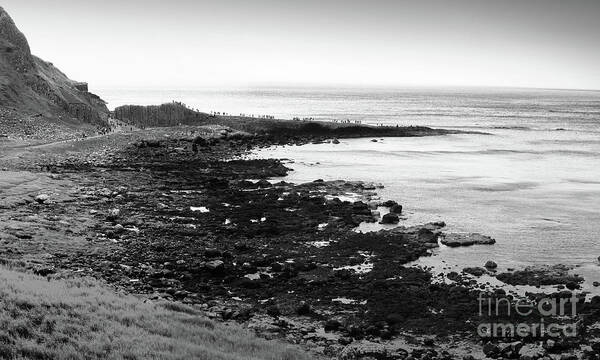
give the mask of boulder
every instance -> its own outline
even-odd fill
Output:
[[[380,224],[396,224],[399,222],[399,218],[396,214],[390,213],[388,213],[383,216],[380,222]]]
[[[369,206],[365,203],[361,201],[357,201],[353,203],[352,208],[352,213],[356,215],[360,215],[371,216],[371,210]]]
[[[267,188],[272,187],[272,185],[268,180],[264,179],[261,179],[256,183],[257,187],[262,188]]]
[[[402,213],[402,209],[403,209],[402,205],[398,204],[397,204],[390,207],[390,211],[391,213],[400,214]]]
[[[377,201],[372,200],[367,203],[367,205],[368,205],[370,209],[375,210],[377,210],[377,208],[379,204]]]
[[[211,271],[215,271],[222,270],[224,267],[224,262],[220,260],[215,260],[207,262],[206,261],[205,266],[206,268]]]
[[[517,357],[518,354],[523,345],[523,343],[519,341],[514,341],[516,342],[504,343],[499,343],[498,345],[499,353],[502,357],[507,358],[513,358]]]
[[[568,285],[569,288],[574,288],[578,287],[578,284],[584,281],[583,277],[571,274],[570,271],[572,267],[565,265],[558,264],[553,266],[547,265],[541,265],[529,266],[523,269],[512,272],[504,272],[497,275],[497,279],[511,285],[530,285],[534,286],[547,285]]]
[[[34,199],[37,203],[42,204],[49,200],[49,196],[46,194],[38,194]]]
[[[484,265],[486,269],[496,269],[498,267],[497,263],[491,260],[488,260]]]
[[[476,233],[451,233],[449,234],[445,234],[442,236],[441,243],[447,246],[452,247],[469,246],[477,244],[478,245],[490,245],[495,243],[495,239],[488,236],[483,235]]]
[[[487,342],[483,347],[483,352],[486,356],[490,358],[494,358],[498,356],[500,352],[500,350],[498,346],[492,343]]]
[[[463,272],[470,274],[477,277],[481,276],[486,273],[486,270],[484,268],[480,267],[467,267],[463,269]]]
[[[573,281],[570,281],[566,283],[565,286],[567,289],[572,290],[578,289],[580,287],[577,283]]]
[[[423,227],[423,228],[419,229],[417,233],[417,236],[418,240],[427,243],[435,243],[437,246],[438,233],[431,230],[427,228]]]
[[[302,316],[305,315],[309,315],[311,312],[311,308],[309,304],[305,302],[301,302],[296,311],[297,314]]]
[[[394,206],[396,206],[399,204],[396,201],[392,200],[387,200],[381,204],[381,206],[388,207],[390,208]]]

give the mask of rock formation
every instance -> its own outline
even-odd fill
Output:
[[[115,118],[127,123],[141,128],[152,127],[186,125],[197,125],[209,118],[208,114],[198,112],[191,109],[179,102],[173,102],[155,106],[149,106],[127,105],[117,107],[114,111]]]

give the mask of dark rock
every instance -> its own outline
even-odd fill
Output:
[[[236,280],[235,285],[246,289],[257,289],[262,287],[260,281],[258,280],[252,280],[248,278],[244,277],[240,278],[241,279]]]
[[[301,316],[308,315],[311,313],[311,308],[309,304],[305,302],[301,302],[301,303],[297,309],[296,308],[296,313]]]
[[[393,314],[388,314],[386,317],[386,322],[391,325],[393,325],[401,323],[405,321],[405,316],[404,316],[400,314],[392,313]]]
[[[497,263],[491,260],[490,260],[486,262],[484,266],[488,269],[496,269],[498,267]]]
[[[340,343],[342,345],[348,345],[350,344],[355,340],[351,337],[341,337],[338,339],[338,343]]]
[[[478,267],[467,267],[463,269],[463,272],[479,277],[486,273],[486,271],[484,268]]]
[[[454,271],[452,271],[448,273],[447,276],[448,279],[454,281],[458,281],[460,279],[460,275],[456,272]]]
[[[396,224],[399,222],[399,218],[396,214],[390,213],[388,213],[383,216],[380,222],[380,224]]]
[[[114,208],[115,209],[110,209],[106,217],[107,219],[108,220],[113,221],[119,218],[121,214],[121,213],[120,209]]]
[[[570,281],[566,283],[565,286],[567,289],[572,290],[578,289],[580,286],[576,282]]]
[[[495,240],[493,238],[476,233],[469,233],[465,234],[459,233],[451,233],[449,234],[444,234],[441,239],[441,243],[445,245],[450,247],[469,246],[476,244],[481,245],[490,245],[495,243]]]
[[[492,343],[487,342],[483,347],[483,352],[487,357],[494,358],[498,356],[500,352],[500,350],[498,346]]]
[[[36,275],[43,276],[48,276],[48,275],[56,273],[56,270],[52,267],[46,267],[40,266],[42,267],[37,267],[33,269],[33,271]]]
[[[334,319],[329,319],[331,320],[327,320],[324,325],[324,330],[328,332],[333,331],[337,331],[342,325],[339,321]]]
[[[206,248],[204,252],[204,255],[209,258],[213,258],[220,257],[222,256],[222,252],[215,248]]]
[[[523,343],[519,341],[514,341],[516,342],[504,343],[500,343],[496,346],[498,346],[500,356],[507,358],[513,358],[517,357],[518,354],[523,345]]]
[[[271,306],[269,306],[266,311],[268,315],[269,315],[276,318],[280,316],[281,315],[281,311],[280,310],[277,306],[273,305]]]
[[[438,237],[438,233],[426,228],[422,228],[418,230],[417,235],[418,240],[424,242],[429,243],[433,243],[437,244]]]
[[[403,209],[402,205],[397,204],[390,207],[390,212],[393,213],[397,214],[401,214]]]
[[[177,291],[176,291],[172,294],[175,299],[181,300],[187,297],[188,296],[188,292],[186,291],[179,290]]]
[[[381,204],[381,206],[391,208],[395,206],[400,205],[395,201],[391,200],[387,200]]]
[[[366,334],[368,335],[375,336],[379,336],[381,332],[381,330],[379,327],[372,325],[368,327],[367,327],[365,331]]]
[[[234,317],[235,312],[231,309],[225,309],[222,313],[222,317],[224,320],[228,320]]]
[[[571,283],[571,287],[584,281],[583,277],[573,275],[569,273],[571,267],[559,264],[554,266],[544,265],[529,266],[524,269],[513,272],[506,272],[496,275],[497,279],[511,285],[530,285],[534,286],[547,285],[556,285],[561,284],[566,285]]]
[[[364,335],[364,331],[362,327],[357,325],[352,325],[346,329],[349,335],[354,338],[359,339],[363,337]]]
[[[271,270],[274,272],[279,272],[283,271],[284,268],[284,264],[277,262],[273,262],[275,263],[271,264]]]
[[[256,185],[260,188],[267,188],[272,187],[272,185],[268,180],[264,179],[260,179],[257,183]]]
[[[361,201],[356,201],[358,202],[354,202],[352,206],[352,210],[353,214],[360,215],[371,216],[371,210],[369,206],[365,203]]]

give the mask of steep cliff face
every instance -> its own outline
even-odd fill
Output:
[[[62,119],[72,124],[77,122],[103,126],[106,121],[109,112],[104,102],[97,96],[87,91],[87,87],[70,79],[50,63],[32,55],[27,40],[4,9],[0,6],[0,107],[10,107],[29,115],[34,114],[41,118]]]

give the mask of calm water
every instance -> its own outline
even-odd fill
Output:
[[[311,181],[318,178],[363,180],[381,182],[387,187],[380,192],[383,198],[396,199],[404,205],[408,218],[404,223],[413,224],[443,219],[452,231],[481,232],[497,239],[497,245],[455,249],[441,248],[435,257],[422,260],[423,264],[440,265],[442,260],[451,266],[480,266],[491,258],[503,268],[524,266],[530,264],[570,264],[578,266],[577,272],[586,276],[588,289],[592,281],[599,281],[600,231],[600,92],[518,90],[510,89],[456,90],[434,89],[358,90],[261,89],[238,91],[133,91],[99,92],[113,107],[125,103],[151,104],[176,99],[205,111],[225,111],[232,114],[268,114],[283,118],[302,117],[360,120],[366,123],[407,124],[482,131],[492,135],[459,135],[417,138],[388,138],[375,143],[367,139],[344,140],[338,145],[325,144],[275,148],[262,151],[258,155],[294,159],[294,171],[288,176],[291,181]]]

